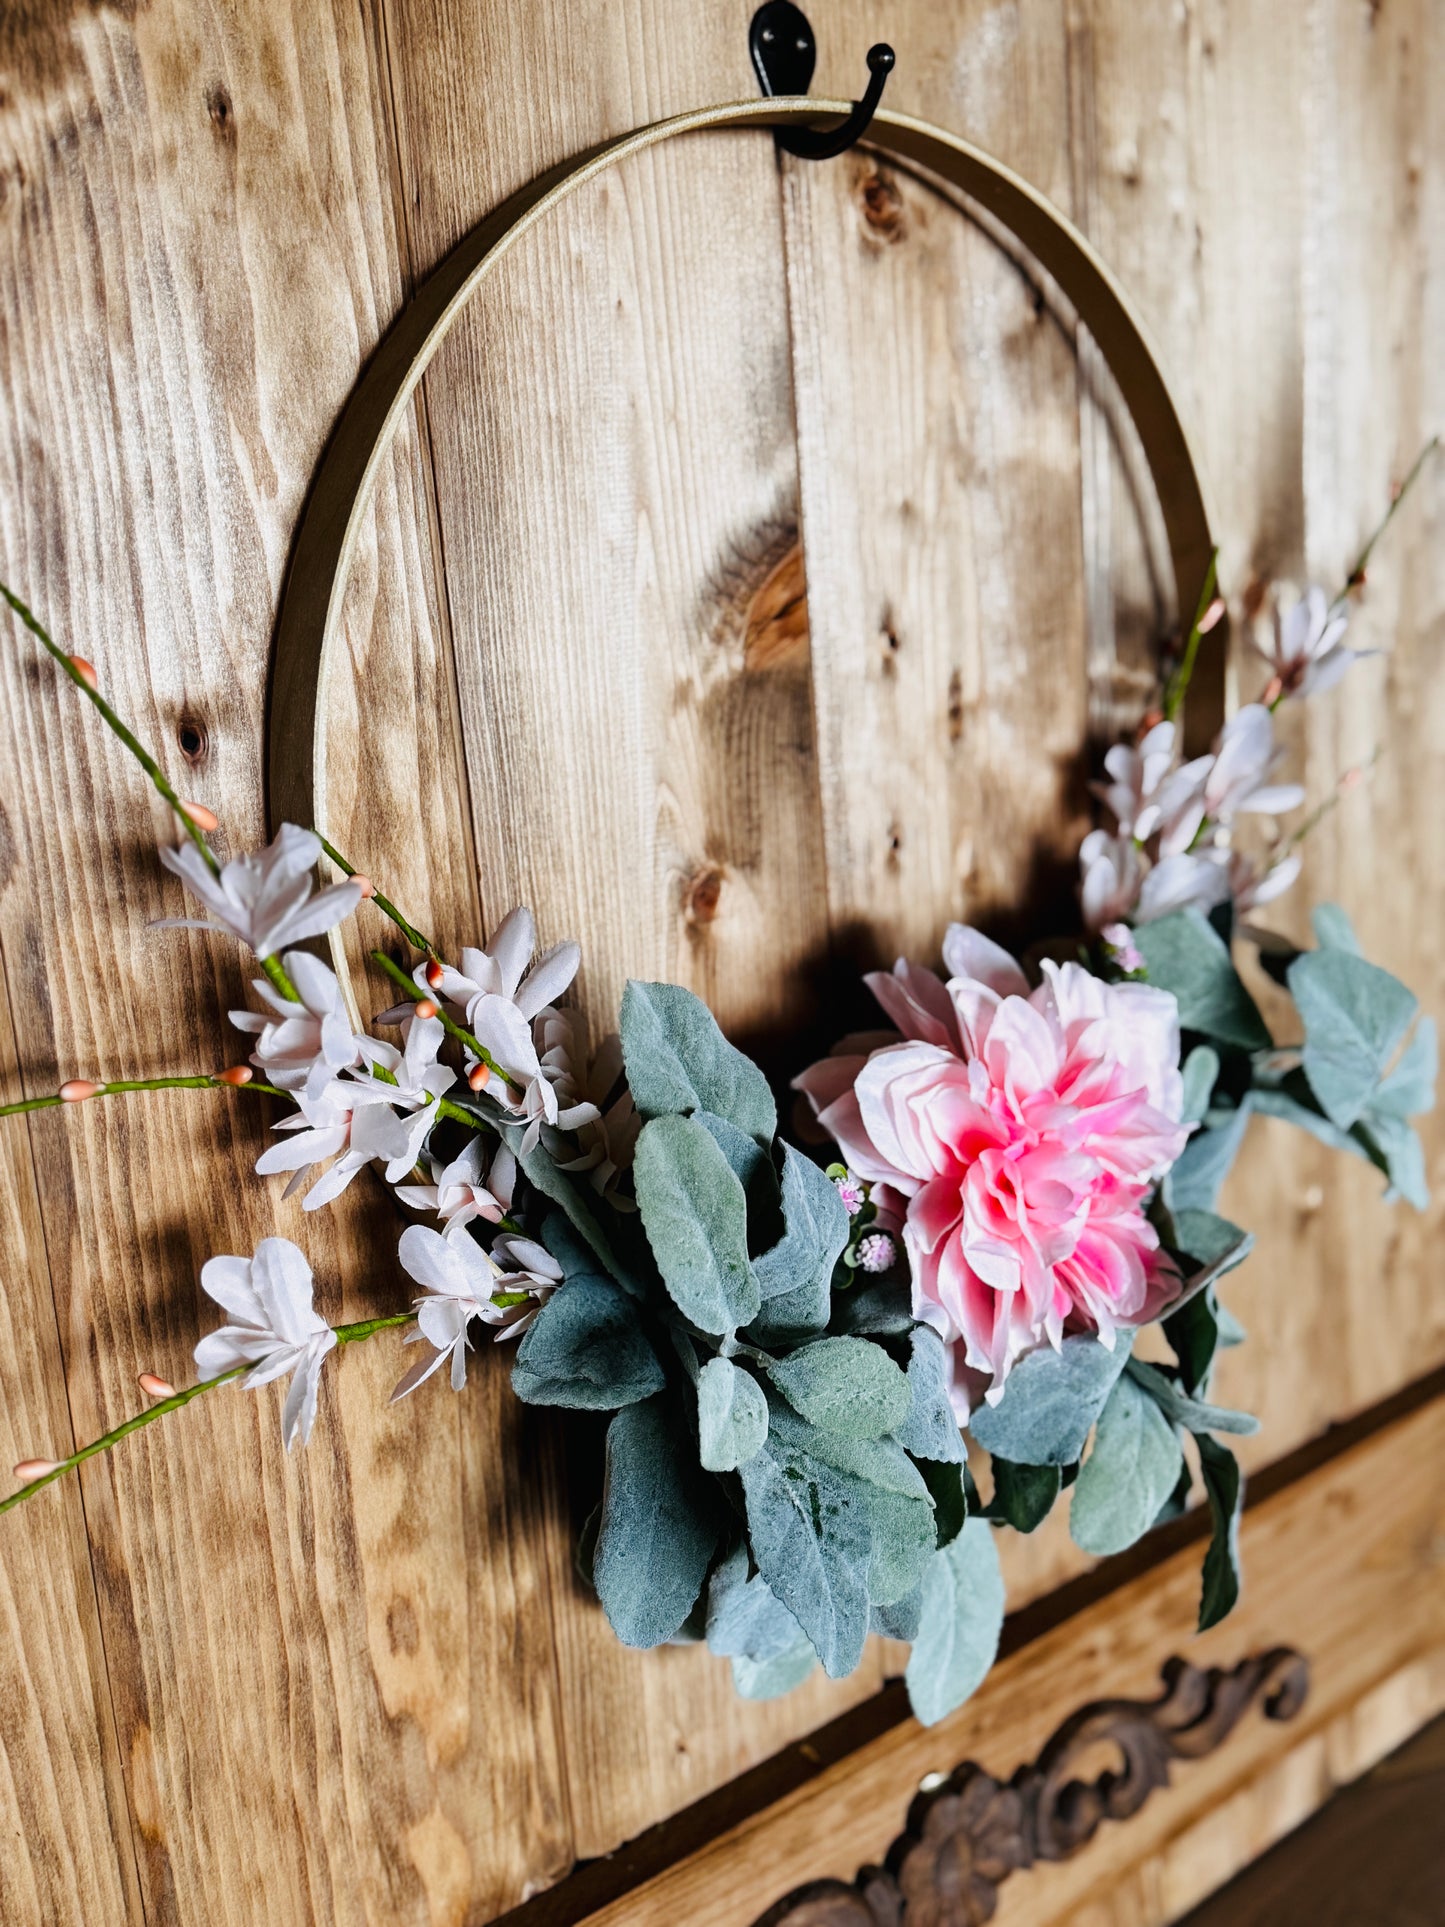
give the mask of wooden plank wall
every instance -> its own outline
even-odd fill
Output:
[[[1161,599],[1108,385],[1031,279],[929,187],[860,155],[825,169],[777,163],[761,135],[674,147],[607,178],[515,256],[438,362],[384,477],[347,606],[353,676],[337,678],[329,808],[355,854],[453,945],[528,896],[547,935],[582,938],[588,1011],[609,1012],[629,972],[688,981],[775,1067],[788,1030],[826,1042],[858,962],[931,947],[949,916],[982,916],[1022,940],[1059,923],[1093,729],[1133,710]],[[877,1686],[883,1653],[852,1683],[745,1708],[706,1653],[624,1654],[570,1576],[571,1512],[557,1434],[511,1402],[500,1360],[486,1360],[465,1397],[385,1410],[396,1358],[379,1345],[345,1360],[308,1453],[286,1461],[270,1397],[208,1400],[6,1525],[0,1548],[0,1912],[7,1920],[480,1921],[717,1785]],[[742,9],[658,0],[479,0],[26,1],[0,18],[0,568],[100,670],[128,714],[241,845],[259,837],[266,653],[291,530],[334,412],[408,288],[498,198],[561,155],[660,114],[752,92]],[[874,38],[899,50],[889,98],[987,145],[1080,219],[1137,297],[1195,425],[1235,594],[1277,572],[1335,577],[1419,442],[1444,420],[1445,180],[1432,104],[1445,80],[1445,25],[1429,0],[1212,0],[1161,10],[1110,0],[840,0],[819,18],[818,93],[855,93]],[[363,1187],[320,1221],[235,1178],[264,1142],[259,1111],[185,1094],[3,1126],[3,1433],[13,1458],[92,1435],[135,1407],[137,1370],[183,1376],[200,1325],[199,1262],[281,1229],[305,1242],[333,1316],[395,1304],[394,1219]],[[15,634],[0,645],[0,916],[6,1096],[82,1072],[136,1075],[222,1062],[243,974],[222,944],[143,926],[180,902],[152,855],[167,826],[125,762]],[[1232,1299],[1252,1335],[1221,1389],[1263,1413],[1259,1463],[1445,1358],[1445,1313],[1429,1254],[1440,1220],[1385,1212],[1370,1178],[1262,1126],[1231,1208],[1268,1231]],[[1306,892],[1338,896],[1438,1013],[1445,1008],[1445,876],[1435,795],[1445,754],[1445,477],[1432,475],[1382,557],[1362,626],[1389,650],[1301,740],[1314,792],[1380,741],[1386,758],[1313,840]],[[1016,1603],[1078,1566],[1057,1530],[1008,1553]],[[188,770],[181,725],[205,738]]]

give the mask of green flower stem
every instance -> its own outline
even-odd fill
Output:
[[[260,958],[261,967],[269,980],[281,996],[293,1003],[301,1003],[299,994],[291,982],[278,956],[274,954]]]
[[[99,1084],[91,1097],[109,1096],[162,1089],[217,1089],[282,1097],[291,1095],[268,1083],[254,1079],[243,1085],[235,1085],[215,1075],[202,1074],[135,1080],[120,1080]],[[57,1093],[0,1106],[0,1118],[70,1104],[89,1102],[91,1098],[67,1100]]]
[[[372,899],[376,905],[397,927],[413,947],[431,956],[435,955],[434,947],[380,891],[376,891]],[[348,878],[357,875],[355,867],[319,832],[315,831],[327,856]]]
[[[187,814],[181,800],[157,762],[99,693],[88,684],[67,653],[60,648],[25,603],[1,581],[0,594],[25,626],[35,635],[61,668],[95,707],[112,731],[129,750],[149,776],[156,789],[180,819],[185,830],[214,874],[219,876],[221,866],[200,829]]]
[[[182,1408],[201,1395],[238,1378],[251,1368],[243,1363],[218,1376],[173,1393],[125,1421],[56,1464],[55,1469],[23,1486],[0,1502],[0,1514],[13,1509],[87,1460],[108,1450],[131,1434]],[[378,1332],[412,1322],[415,1313],[407,1311],[333,1327],[339,1349],[350,1343],[362,1341]]]
[[[473,1113],[442,1098],[436,1098],[437,1115],[466,1125],[476,1134],[480,1135],[483,1128],[481,1122]],[[396,1087],[398,1081],[393,1073],[383,1065],[371,1064],[370,1070],[371,1078]]]
[[[99,1438],[80,1448],[66,1459],[57,1463],[54,1470],[30,1482],[0,1502],[0,1513],[6,1512],[22,1503],[88,1459],[108,1450],[124,1438],[187,1404],[202,1394],[239,1377],[249,1366],[242,1364],[215,1378],[203,1381],[158,1401],[145,1411],[131,1417]]]
[[[500,1065],[469,1031],[458,1025],[438,1006],[438,1018],[447,1034],[461,1043],[494,1072],[510,1084],[518,1085],[521,1081]],[[406,972],[381,950],[374,950],[371,954],[372,961],[400,988],[416,1003],[429,997],[429,993],[421,989]]]
[[[1380,521],[1368,538],[1348,574],[1344,590],[1335,599],[1336,606],[1345,599],[1350,590],[1363,584],[1368,563],[1375,547],[1388,528],[1429,459],[1439,447],[1441,438],[1437,434],[1426,443]]]
[[[1183,704],[1194,670],[1203,632],[1201,625],[1216,595],[1218,550],[1212,552],[1209,566],[1181,659],[1167,683],[1162,706],[1164,720],[1175,721]]]

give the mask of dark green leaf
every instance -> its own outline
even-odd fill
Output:
[[[985,1678],[996,1656],[1003,1618],[1005,1595],[993,1530],[983,1520],[970,1520],[957,1540],[934,1555],[924,1579],[921,1621],[906,1670],[907,1689],[914,1714],[924,1725],[932,1725],[960,1706]]]
[[[1133,941],[1144,957],[1150,982],[1173,993],[1178,1003],[1181,1027],[1229,1047],[1249,1051],[1267,1048],[1272,1043],[1263,1019],[1234,967],[1228,948],[1199,909],[1190,908],[1136,928]]]
[[[747,1203],[749,1252],[759,1252],[772,1245],[783,1235],[784,1226],[779,1185],[769,1154],[757,1141],[726,1120],[709,1112],[697,1112],[696,1119],[715,1140],[743,1187]]]
[[[1217,1298],[1211,1286],[1187,1300],[1179,1310],[1163,1320],[1162,1328],[1179,1362],[1181,1377],[1185,1390],[1193,1396],[1205,1389],[1219,1343],[1220,1333]]]
[[[934,1503],[935,1543],[939,1549],[951,1543],[961,1531],[970,1511],[965,1467],[957,1462],[943,1462],[919,1459],[916,1463]]]
[[[1205,1435],[1195,1438],[1213,1523],[1211,1542],[1204,1561],[1198,1629],[1203,1632],[1226,1617],[1238,1600],[1241,1582],[1239,1552],[1239,1525],[1243,1506],[1244,1482],[1236,1460],[1230,1451]]]
[[[753,1377],[726,1357],[717,1356],[702,1367],[697,1383],[698,1416],[701,1466],[715,1473],[735,1470],[759,1450],[769,1429],[766,1395]]]
[[[911,1395],[911,1405],[905,1421],[894,1429],[897,1440],[914,1458],[962,1463],[967,1456],[959,1426],[951,1404],[948,1383],[948,1355],[942,1339],[930,1327],[915,1324],[910,1335],[911,1356],[907,1367],[907,1380]]]
[[[911,1307],[910,1292],[906,1281],[890,1281],[840,1292],[833,1298],[831,1323],[839,1333],[862,1335],[900,1335],[911,1330],[915,1322]]]
[[[829,1319],[833,1268],[848,1239],[848,1217],[834,1184],[818,1166],[789,1146],[783,1147],[782,1206],[785,1229],[781,1241],[757,1258],[754,1268],[763,1304],[749,1334],[762,1344],[783,1341],[825,1329]]]
[[[699,1468],[692,1443],[680,1416],[664,1394],[619,1411],[608,1429],[601,1519],[594,1560],[594,1584],[612,1628],[624,1645],[648,1649],[675,1637],[692,1610],[718,1542],[722,1524],[721,1497],[715,1482]]]
[[[1066,1465],[1080,1458],[1089,1434],[1126,1362],[1134,1336],[1131,1330],[1119,1329],[1112,1352],[1091,1336],[1078,1335],[1065,1338],[1058,1353],[1046,1346],[1026,1355],[1014,1367],[998,1406],[981,1405],[970,1418],[969,1429],[974,1439],[992,1454],[1021,1464]]]
[[[1289,987],[1306,1028],[1302,1064],[1312,1092],[1331,1121],[1342,1131],[1354,1124],[1374,1098],[1418,1006],[1414,995],[1392,975],[1347,950],[1325,949],[1303,954],[1289,969]]]
[[[747,1252],[746,1203],[742,1186],[710,1132],[694,1118],[661,1115],[645,1125],[636,1145],[634,1172],[639,1209],[652,1251],[669,1294],[683,1314],[702,1330],[721,1335],[748,1323],[760,1307],[760,1294]]]
[[[512,1372],[512,1388],[525,1403],[589,1409],[617,1409],[650,1397],[666,1383],[663,1367],[637,1322],[637,1306],[608,1278],[576,1274],[549,1298],[520,1342]]]
[[[627,1078],[636,1108],[647,1118],[704,1110],[716,1114],[763,1144],[770,1144],[776,1132],[776,1107],[765,1078],[755,1065],[727,1042],[708,1009],[696,996],[676,985],[631,980],[624,990],[620,1025]]]
[[[910,1404],[909,1380],[880,1345],[861,1337],[824,1337],[766,1366],[772,1380],[796,1411],[821,1430],[844,1437],[874,1440],[896,1430],[908,1415]]]
[[[1100,1418],[1090,1454],[1084,1462],[1071,1500],[1070,1529],[1076,1544],[1084,1551],[1101,1556],[1112,1555],[1135,1543],[1153,1525],[1175,1489],[1184,1460],[1175,1432],[1156,1404],[1127,1373],[1116,1384]]]
[[[1058,1465],[1026,1465],[999,1458],[993,1460],[994,1496],[988,1514],[1024,1533],[1032,1533],[1049,1514],[1061,1491],[1062,1475]]]

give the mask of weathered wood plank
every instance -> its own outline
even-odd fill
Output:
[[[1163,1660],[1180,1650],[1196,1665],[1231,1665],[1246,1653],[1294,1643],[1311,1662],[1311,1690],[1304,1712],[1288,1725],[1250,1717],[1208,1758],[1176,1767],[1172,1784],[1125,1824],[1106,1827],[1076,1858],[1019,1874],[1002,1888],[998,1920],[1034,1927],[1071,1922],[1160,1851],[1311,1741],[1378,1703],[1391,1734],[1400,1732],[1382,1702],[1401,1694],[1427,1718],[1437,1700],[1445,1655],[1445,1594],[1439,1576],[1445,1508],[1434,1469],[1445,1442],[1445,1404],[1438,1400],[1288,1487],[1245,1516],[1242,1544],[1253,1582],[1232,1619],[1199,1639],[1182,1639],[1198,1598],[1198,1547],[1192,1547],[1002,1660],[970,1704],[930,1731],[906,1722],[625,1899],[589,1917],[589,1927],[656,1927],[685,1918],[691,1927],[747,1927],[773,1900],[808,1879],[851,1878],[861,1864],[881,1861],[923,1776],[974,1758],[1000,1779],[1031,1758],[1063,1717],[1095,1697],[1152,1696]],[[1217,1864],[1216,1878],[1226,1878],[1244,1855]],[[1160,1922],[1166,1915],[1145,1910],[1141,1921]]]
[[[223,813],[231,848],[260,839],[262,708],[271,621],[292,526],[334,411],[403,291],[383,79],[369,16],[344,7],[253,8],[223,17],[178,3],[80,23],[65,71],[7,106],[4,130],[0,559],[178,772],[183,721],[204,739],[187,786]],[[263,1921],[453,1918],[468,1908],[494,1913],[564,1868],[571,1853],[556,1750],[550,1607],[519,1415],[489,1357],[467,1402],[387,1413],[397,1353],[379,1345],[336,1372],[310,1455],[284,1460],[273,1399],[217,1396],[87,1472],[85,1490],[113,1698],[150,1917]],[[220,942],[144,932],[145,917],[181,908],[153,859],[154,840],[174,835],[116,746],[12,635],[0,655],[12,741],[5,791],[15,843],[5,938],[27,1090],[79,1068],[132,1074],[213,1064],[241,1054],[220,1013],[240,1000],[242,965]],[[203,1314],[194,1280],[202,1258],[283,1229],[309,1250],[331,1315],[394,1307],[408,1290],[389,1257],[396,1217],[360,1185],[328,1221],[304,1220],[244,1174],[264,1142],[264,1111],[201,1097],[41,1119],[34,1131],[75,1428],[88,1437],[135,1407],[137,1368],[183,1380]],[[374,549],[354,585],[348,641],[389,734],[341,764],[358,797],[352,825],[390,866],[417,918],[460,921],[473,883],[434,841],[439,797],[456,797],[425,487],[412,442],[384,478]],[[10,1753],[11,1771],[43,1785],[45,1762]]]

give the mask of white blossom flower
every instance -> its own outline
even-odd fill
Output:
[[[572,1103],[559,1111],[558,1127],[575,1133],[577,1156],[557,1159],[560,1169],[586,1176],[590,1186],[621,1212],[635,1211],[635,1202],[618,1187],[631,1166],[642,1123],[623,1075],[622,1040],[612,1032],[602,1042],[581,1083],[571,1079],[566,1094]],[[546,1013],[564,1019],[571,1013]]]
[[[508,1297],[525,1291],[529,1301],[503,1306],[496,1342],[520,1337],[535,1320],[539,1311],[563,1281],[562,1268],[555,1258],[540,1244],[519,1234],[506,1234],[495,1239],[492,1246],[492,1259],[501,1263],[496,1290],[499,1296]]]
[[[1141,851],[1130,837],[1112,836],[1103,829],[1095,829],[1084,838],[1080,850],[1082,912],[1086,928],[1095,933],[1105,925],[1129,919],[1134,913],[1147,866]]]
[[[408,1394],[450,1358],[452,1388],[459,1391],[465,1386],[470,1327],[475,1320],[491,1326],[499,1323],[505,1313],[491,1301],[500,1281],[499,1268],[469,1234],[451,1239],[428,1227],[413,1224],[402,1235],[397,1252],[403,1267],[427,1295],[415,1301],[419,1330],[405,1342],[424,1340],[433,1348],[433,1357],[419,1359],[405,1374],[392,1393],[392,1402]]]
[[[351,1029],[340,986],[333,972],[306,951],[287,951],[282,963],[301,1000],[299,1004],[280,995],[266,979],[253,980],[253,987],[271,1015],[244,1010],[230,1011],[231,1022],[241,1031],[259,1034],[251,1060],[279,1088],[316,1097],[338,1073],[361,1062],[361,1045]]]
[[[1268,858],[1260,860],[1240,851],[1231,852],[1228,867],[1228,882],[1236,910],[1242,913],[1258,908],[1282,895],[1297,879],[1302,868],[1301,854],[1296,849],[1275,860]]]
[[[201,1286],[235,1321],[203,1337],[195,1348],[195,1363],[203,1378],[212,1378],[243,1364],[252,1367],[240,1382],[248,1388],[263,1385],[290,1372],[292,1377],[282,1416],[283,1440],[288,1451],[296,1441],[307,1442],[315,1417],[321,1368],[327,1355],[337,1344],[336,1336],[312,1306],[313,1272],[301,1250],[287,1239],[273,1237],[261,1240],[252,1259],[218,1255],[207,1262],[201,1272]]]
[[[1323,589],[1315,585],[1291,602],[1275,601],[1269,641],[1262,645],[1256,637],[1254,646],[1273,671],[1273,685],[1282,697],[1306,697],[1335,687],[1355,661],[1380,652],[1348,649],[1343,642],[1349,619],[1348,605],[1342,600],[1331,602]]]
[[[332,885],[313,895],[315,866],[321,855],[321,841],[314,833],[285,823],[274,841],[263,851],[231,858],[216,877],[197,848],[189,840],[176,849],[162,847],[159,853],[162,863],[179,876],[212,914],[209,918],[167,918],[154,920],[153,927],[226,929],[264,958],[330,930],[350,914],[361,900],[361,887],[353,881]]]
[[[1173,722],[1162,721],[1149,730],[1137,745],[1117,744],[1108,751],[1103,762],[1110,781],[1090,785],[1093,790],[1109,807],[1116,818],[1118,836],[1145,842],[1158,826],[1159,809],[1156,797],[1173,764],[1176,731]]]
[[[475,1136],[447,1166],[430,1159],[431,1184],[399,1184],[396,1197],[415,1208],[432,1211],[442,1220],[444,1235],[450,1237],[462,1234],[466,1226],[478,1219],[496,1224],[511,1210],[517,1171],[515,1159],[505,1145],[497,1145],[488,1169],[483,1139]]]
[[[1195,906],[1206,912],[1228,899],[1230,892],[1226,852],[1210,848],[1195,852],[1181,852],[1161,858],[1144,879],[1134,919],[1139,924],[1155,921],[1182,909]]]
[[[352,1148],[354,1107],[345,1095],[351,1087],[336,1079],[315,1096],[302,1089],[294,1094],[299,1110],[272,1126],[285,1140],[263,1151],[254,1169],[262,1176],[288,1171],[293,1174],[282,1196],[289,1198],[304,1184],[313,1166],[335,1160],[302,1200],[304,1210],[314,1210],[338,1196],[369,1160],[364,1152]]]

